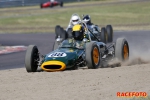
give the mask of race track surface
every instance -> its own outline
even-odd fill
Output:
[[[41,54],[45,54],[51,51],[54,40],[54,34],[53,34],[47,33],[49,34],[0,34],[0,44],[4,46],[22,45],[23,45],[27,46],[31,44],[36,45],[37,45],[41,53]],[[0,69],[4,69],[17,68],[24,66],[25,51],[23,52],[14,53],[10,54],[0,55]]]
[[[3,55],[0,55],[0,100],[128,100],[131,98],[123,97],[117,97],[117,92],[145,92],[148,96],[150,93],[150,65],[149,61],[150,61],[149,57],[150,53],[150,31],[131,31],[127,32],[114,32],[114,40],[119,37],[124,37],[128,40],[130,48],[130,61],[126,64],[120,67],[110,68],[88,69],[80,69],[71,71],[53,72],[43,72],[27,73],[24,66],[24,62],[25,52],[21,52]],[[55,34],[46,33],[48,34],[0,34],[0,43],[3,45],[25,45],[34,44],[38,46],[40,52],[43,54],[47,53],[51,51],[54,39]]]
[[[54,41],[55,34],[51,33],[45,33],[41,34],[0,34],[0,44],[4,46],[24,45],[27,46],[31,44],[32,44],[36,45],[39,49],[40,53],[44,55],[44,54],[49,53],[52,49],[52,48]],[[141,58],[144,59],[148,60],[147,55],[150,54],[150,38],[149,40],[150,35],[150,31],[129,31],[125,32],[114,32],[114,42],[118,37],[122,37],[126,38],[129,43],[130,49],[130,58],[132,58],[136,56]],[[23,51],[21,52],[14,53],[8,54],[0,55],[0,70],[5,69],[19,68],[24,67],[24,63],[25,53],[27,52]]]

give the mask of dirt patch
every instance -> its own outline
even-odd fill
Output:
[[[126,66],[111,68],[88,69],[81,69],[73,71],[55,72],[45,72],[27,73],[25,69],[25,68],[0,71],[0,95],[1,93],[0,99],[3,100],[43,100],[43,99],[47,100],[51,99],[52,100],[119,100],[123,98],[118,98],[116,95],[117,92],[138,92],[136,91],[150,93],[150,78],[147,76],[150,76],[150,64],[141,64],[143,65]]]

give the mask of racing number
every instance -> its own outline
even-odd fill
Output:
[[[57,52],[50,54],[49,58],[50,57],[62,57],[66,55],[65,53],[61,52]]]
[[[60,57],[65,53],[54,53],[56,54],[54,55],[59,57],[60,55]]]

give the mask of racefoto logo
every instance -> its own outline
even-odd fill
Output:
[[[134,97],[147,97],[148,96],[146,92],[117,92],[116,96],[117,94],[117,97],[133,98]]]

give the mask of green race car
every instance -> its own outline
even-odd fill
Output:
[[[68,69],[73,70],[77,69],[80,67],[85,67],[85,66],[90,69],[95,69],[97,68],[106,66],[107,68],[107,63],[117,58],[120,62],[127,60],[129,57],[129,46],[127,41],[123,38],[118,38],[115,43],[110,43],[112,44],[107,45],[103,42],[102,42],[89,30],[84,22],[80,22],[83,24],[81,25],[75,25],[76,28],[73,28],[73,32],[81,29],[80,27],[83,25],[85,29],[84,34],[84,36],[82,40],[78,40],[74,38],[70,37],[66,38],[63,40],[62,41],[62,35],[65,35],[66,37],[67,33],[66,32],[62,32],[62,33],[61,36],[60,36],[58,36],[54,44],[53,51],[47,54],[40,56],[37,46],[33,45],[29,45],[26,53],[25,60],[25,65],[27,72],[36,72],[38,68],[40,68],[44,71],[50,72],[59,71],[63,71]]]

